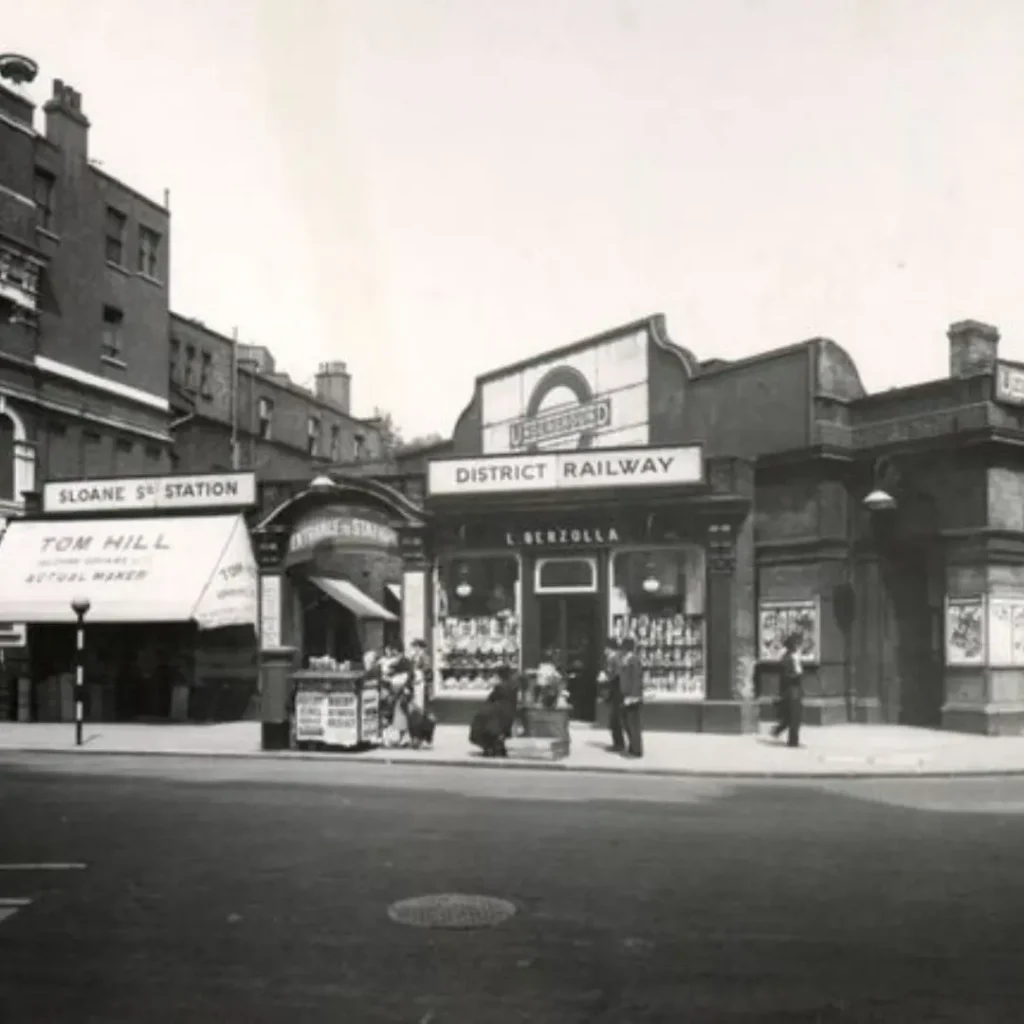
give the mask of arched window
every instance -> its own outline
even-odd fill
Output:
[[[17,412],[6,404],[4,396],[0,395],[0,504],[22,504],[24,492],[33,490],[35,482],[35,463],[34,450],[28,443],[24,424]]]

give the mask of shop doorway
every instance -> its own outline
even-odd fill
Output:
[[[540,648],[542,656],[550,651],[555,663],[567,681],[572,707],[572,717],[578,720],[592,722],[596,720],[597,704],[597,679],[604,640],[601,627],[600,604],[597,593],[538,596],[540,627]]]

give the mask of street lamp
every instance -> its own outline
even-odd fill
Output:
[[[77,619],[76,642],[75,685],[74,691],[75,703],[75,746],[82,746],[82,739],[84,700],[84,620],[91,606],[91,601],[86,597],[80,596],[74,598],[71,603],[71,607]]]

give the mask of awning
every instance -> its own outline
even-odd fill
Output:
[[[401,603],[402,599],[402,589],[400,585],[390,583],[386,585],[388,591],[397,602]]]
[[[344,580],[315,577],[310,580],[328,596],[349,610],[358,618],[393,622],[398,621],[396,616],[384,608],[353,584]]]
[[[141,519],[11,520],[0,546],[0,621],[36,623],[74,623],[73,601],[82,597],[90,602],[86,623],[143,623],[196,621],[201,629],[256,623],[257,571],[246,525],[241,515],[145,518]]]

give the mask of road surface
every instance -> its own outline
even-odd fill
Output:
[[[278,761],[112,757],[0,756],[0,1020],[7,1024],[124,1024],[364,1022],[368,1024],[689,1022],[1024,1021],[1024,781],[1012,779],[764,783]],[[395,924],[387,910],[398,900],[443,893],[489,896],[511,903],[513,916],[494,926],[467,931]]]

